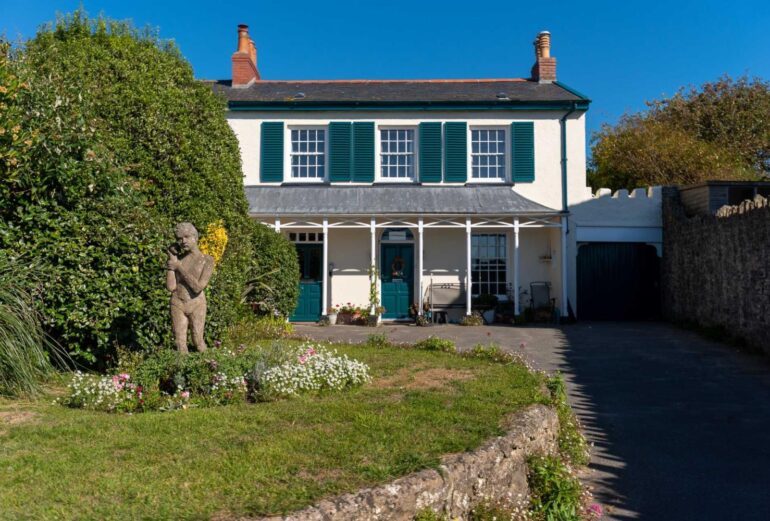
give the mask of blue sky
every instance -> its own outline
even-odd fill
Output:
[[[217,2],[207,1],[82,1],[91,16],[102,13],[114,18],[131,18],[138,26],[151,25],[158,28],[162,37],[175,40],[200,79],[230,78],[230,56],[236,46],[236,24],[247,23],[258,48],[259,70],[265,79],[329,79],[474,78],[527,77],[533,61],[532,40],[541,29],[552,32],[552,54],[558,59],[558,79],[592,98],[588,121],[589,130],[596,130],[603,122],[614,123],[623,112],[643,109],[645,100],[672,94],[681,86],[712,80],[723,74],[759,76],[770,80],[770,1],[671,1],[663,3],[632,1],[563,2],[557,1],[476,2],[397,0],[373,2],[314,0]],[[31,37],[40,25],[55,18],[56,12],[69,12],[79,7],[81,1],[0,0],[0,32],[12,39]]]

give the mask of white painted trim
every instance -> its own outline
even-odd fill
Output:
[[[328,125],[310,124],[312,125],[296,124],[284,124],[284,176],[283,183],[298,184],[323,184],[329,182],[329,134]],[[324,149],[324,178],[296,178],[292,177],[292,165],[291,163],[292,151],[291,130],[325,130]]]
[[[510,122],[507,126],[503,125],[481,125],[477,124],[471,125],[469,122],[467,130],[467,165],[466,184],[490,184],[494,185],[510,183],[512,178],[511,173],[511,141]],[[500,179],[495,178],[491,179],[479,178],[474,178],[472,175],[473,170],[472,163],[472,130],[503,130],[505,143],[504,154],[505,161],[504,178]]]
[[[374,183],[391,184],[415,184],[419,183],[419,124],[405,125],[377,124],[375,121],[375,166],[374,164],[375,172]],[[414,149],[413,153],[414,161],[414,176],[411,178],[396,178],[382,177],[381,173],[382,161],[382,152],[381,135],[380,130],[412,130],[414,138]]]
[[[423,313],[423,276],[424,266],[423,268],[424,260],[424,236],[423,217],[418,217],[418,237],[419,241],[418,250],[418,306],[417,313],[422,316]]]
[[[471,243],[472,237],[471,217],[467,217],[466,220],[466,294],[466,315],[471,315],[472,297],[471,285],[472,283],[471,279],[472,247]]]
[[[514,304],[514,314],[519,315],[521,311],[520,294],[519,290],[520,282],[520,254],[519,217],[514,217],[514,229],[513,233],[514,239],[514,252],[513,267],[514,271],[513,280]]]
[[[322,276],[322,306],[321,315],[326,317],[329,304],[329,288],[328,265],[328,246],[329,242],[328,225],[328,220],[325,216],[323,219],[322,226],[324,236],[323,245],[322,267],[323,271]]]

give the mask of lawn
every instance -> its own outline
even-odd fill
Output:
[[[504,415],[543,400],[541,378],[520,365],[496,363],[439,352],[340,345],[336,349],[370,365],[373,381],[355,390],[274,402],[127,415],[68,409],[51,403],[52,397],[34,402],[0,401],[0,516],[4,519],[199,519],[282,513],[302,508],[323,497],[351,491],[437,464],[442,454],[473,449],[485,439],[500,433]]]

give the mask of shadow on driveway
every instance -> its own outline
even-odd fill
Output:
[[[565,373],[572,401],[588,437],[595,445],[591,466],[598,499],[607,506],[607,519],[695,520],[770,520],[770,363],[764,358],[737,352],[733,349],[663,323],[582,323],[562,328],[563,344],[555,349],[558,369]]]

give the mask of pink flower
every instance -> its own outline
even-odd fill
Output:
[[[301,355],[298,360],[300,364],[305,364],[306,360],[307,362],[307,357],[305,355]]]
[[[188,400],[190,397],[190,392],[188,391],[184,391],[181,393],[181,397],[185,400]]]
[[[592,503],[587,509],[589,514],[598,519],[602,516],[603,510],[601,505],[597,503]]]
[[[217,348],[221,347],[222,343],[220,340],[216,340],[214,343],[215,347],[217,347]]]
[[[118,375],[119,380],[124,382],[129,380],[130,379],[130,375],[126,373],[122,373]]]
[[[311,348],[308,348],[305,354],[306,354],[307,357],[312,356],[316,354],[316,352],[314,348],[310,347]]]

